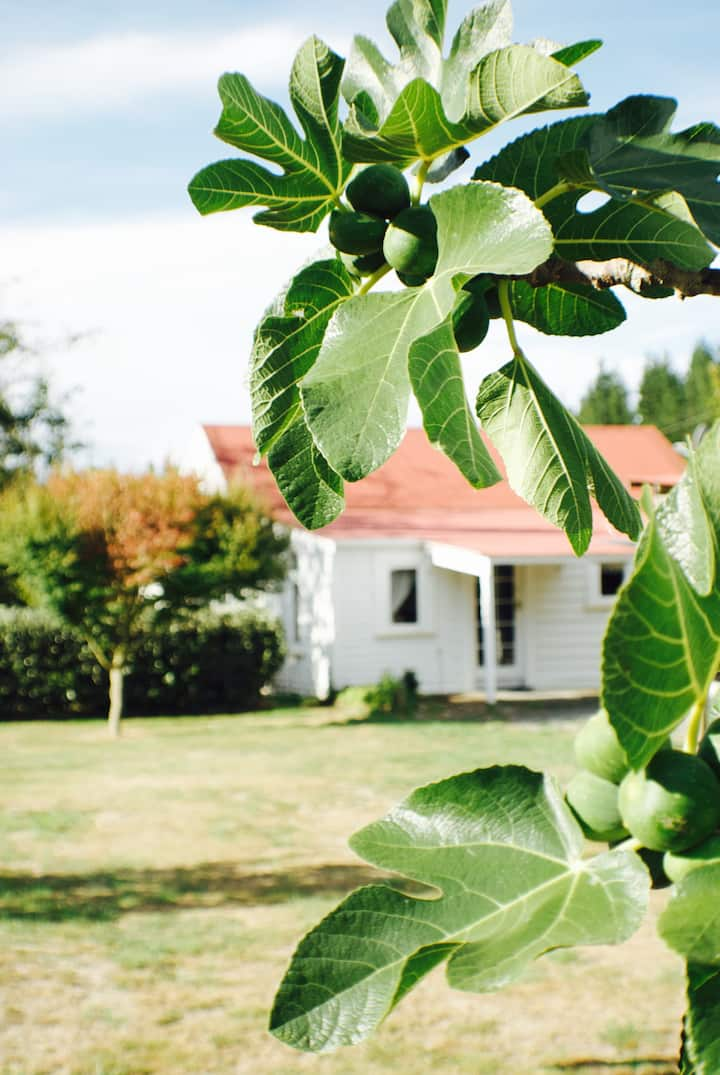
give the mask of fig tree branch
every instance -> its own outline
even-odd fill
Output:
[[[625,259],[617,258],[604,262],[584,261],[572,262],[553,256],[530,273],[518,278],[527,281],[532,287],[541,287],[552,283],[563,284],[581,284],[601,290],[616,286],[623,286],[642,296],[654,288],[671,288],[679,298],[688,298],[700,295],[720,296],[720,269],[707,268],[696,271],[682,269],[668,261],[656,260],[644,266]]]

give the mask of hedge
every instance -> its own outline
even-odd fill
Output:
[[[279,624],[256,611],[228,614],[202,613],[161,633],[146,635],[141,641],[125,683],[125,712],[130,715],[230,712],[251,708],[257,702],[260,691],[280,668],[284,655],[284,644]],[[0,612],[0,720],[104,715],[107,707],[107,678],[80,637],[47,614],[33,610],[15,609]]]

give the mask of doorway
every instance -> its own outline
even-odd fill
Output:
[[[524,677],[521,656],[521,641],[517,614],[519,581],[516,566],[498,564],[493,566],[495,597],[497,672],[499,686],[512,687],[522,685]],[[477,578],[475,595],[476,609],[476,659],[479,672],[482,677],[485,663],[485,649],[484,628],[481,609],[481,581]]]

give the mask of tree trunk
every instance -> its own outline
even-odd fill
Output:
[[[123,709],[123,690],[125,670],[124,663],[124,652],[119,648],[113,654],[109,670],[109,701],[108,722],[109,732],[113,738],[119,737],[121,732],[121,721]]]

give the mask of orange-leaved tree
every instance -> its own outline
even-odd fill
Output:
[[[112,735],[119,734],[123,705],[123,678],[132,665],[133,649],[146,630],[159,629],[188,612],[230,595],[237,597],[272,586],[284,576],[287,539],[248,491],[238,486],[225,495],[204,493],[198,479],[169,468],[163,472],[129,476],[113,470],[57,471],[44,483],[31,482],[8,489],[0,505],[0,558],[16,579],[29,603],[50,608],[60,619],[80,632],[109,678],[109,724]]]

